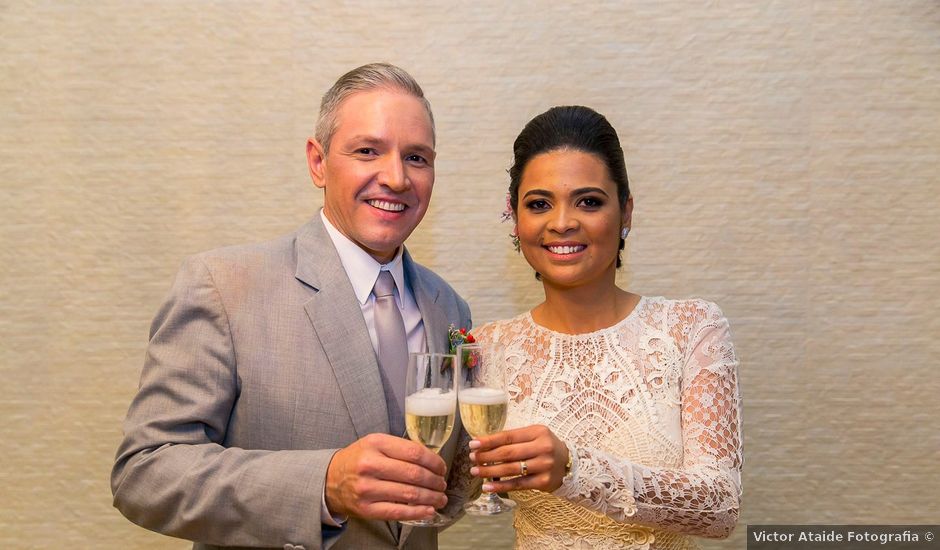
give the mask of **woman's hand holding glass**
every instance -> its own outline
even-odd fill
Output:
[[[524,489],[531,489],[546,492],[552,492],[561,486],[570,459],[568,448],[548,427],[541,425],[532,425],[527,427],[509,430],[478,437],[470,443],[472,461],[476,465],[470,470],[473,476],[485,478],[499,478],[499,481],[486,481],[483,487],[484,491],[499,493]]]
[[[462,425],[472,437],[478,438],[501,431],[508,415],[508,396],[505,377],[504,353],[501,345],[472,343],[462,345],[457,348],[459,371],[458,395]],[[517,505],[514,501],[502,498],[487,489],[484,484],[484,491],[477,500],[464,504],[464,510],[471,515],[496,515],[510,511]]]

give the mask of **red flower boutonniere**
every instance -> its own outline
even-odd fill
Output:
[[[468,382],[472,379],[475,367],[480,366],[481,360],[480,351],[474,347],[467,349],[463,349],[457,359],[458,367],[462,372]],[[450,325],[448,330],[450,347],[450,354],[458,354],[458,346],[466,344],[473,344],[477,341],[471,333],[465,328],[457,329],[454,325]]]
[[[450,348],[449,354],[456,354],[458,346],[465,344],[471,344],[476,342],[475,338],[470,334],[466,328],[461,328],[458,330],[455,325],[451,324],[448,329],[448,337]]]

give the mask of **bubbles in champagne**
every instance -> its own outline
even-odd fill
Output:
[[[435,452],[446,442],[452,431],[455,417],[456,398],[455,391],[443,392],[435,388],[426,388],[414,394],[407,396],[405,404],[406,414],[406,427],[410,439],[424,445]]]
[[[425,388],[417,392],[406,397],[405,404],[406,411],[416,415],[425,416],[440,416],[454,413],[456,402],[456,393],[452,391],[444,392],[436,388]]]
[[[463,424],[469,434],[474,437],[486,435],[502,430],[505,423],[507,414],[508,396],[503,389],[485,388],[471,388],[461,390],[459,397],[461,418]]]

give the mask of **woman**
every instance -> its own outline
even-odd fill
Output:
[[[521,251],[544,286],[545,301],[516,318],[488,324],[473,332],[477,340],[501,343],[506,348],[510,398],[508,430],[470,442],[473,476],[502,479],[483,486],[487,490],[510,493],[519,504],[516,515],[517,548],[631,548],[670,549],[698,547],[688,535],[721,538],[731,533],[738,516],[741,465],[740,416],[735,357],[726,320],[717,306],[702,300],[676,300],[639,296],[616,287],[615,272],[631,225],[633,205],[622,152],[616,132],[603,116],[586,107],[555,107],[531,120],[515,141],[509,200]]]

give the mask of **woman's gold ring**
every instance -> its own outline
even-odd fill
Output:
[[[528,470],[527,466],[526,461],[522,460],[524,461],[520,461],[521,476],[525,476],[528,475]]]

